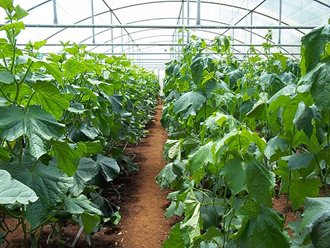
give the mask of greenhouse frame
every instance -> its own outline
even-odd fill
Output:
[[[330,240],[330,0],[24,0],[0,0],[0,248],[80,247],[160,248],[329,248]]]
[[[23,8],[29,10],[29,16],[25,17],[26,30],[19,39],[19,44],[23,46],[30,40],[47,40],[47,44],[43,51],[54,51],[61,42],[71,41],[80,44],[86,44],[91,51],[117,55],[124,53],[136,62],[146,67],[155,69],[164,68],[164,63],[177,56],[180,52],[181,47],[187,43],[191,34],[210,41],[219,34],[231,36],[234,53],[238,55],[244,55],[252,45],[259,51],[268,30],[272,30],[273,38],[273,45],[294,58],[298,58],[301,37],[317,26],[327,23],[329,16],[330,1],[310,1],[306,0],[296,1],[283,0],[275,1],[271,0],[257,1],[181,1],[177,0],[145,1],[115,1],[97,0],[83,1],[73,0],[69,1],[53,0],[46,1],[17,1]]]

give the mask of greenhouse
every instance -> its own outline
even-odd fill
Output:
[[[0,247],[64,247],[225,248],[329,248],[330,234],[330,0],[242,0],[238,1],[216,0],[30,0],[0,0]]]

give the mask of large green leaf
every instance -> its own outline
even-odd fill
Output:
[[[25,111],[21,108],[14,106],[8,107],[0,107],[0,137],[4,139],[9,141],[13,141],[23,135],[26,135],[29,141],[29,151],[34,157],[38,158],[47,152],[49,147],[48,141],[53,138],[54,139],[58,139],[62,134],[63,129],[63,125],[58,123],[52,115],[46,112],[37,106],[31,106]]]
[[[272,205],[272,197],[274,192],[275,182],[275,177],[274,173],[265,168],[263,165],[256,160],[252,159],[246,161],[246,173],[247,189],[252,198],[257,202],[269,207],[273,206]]]
[[[102,152],[104,148],[100,141],[88,141],[86,142],[78,142],[78,146],[79,144],[83,145],[82,144],[86,147],[86,151],[84,151],[83,156],[86,157],[90,157],[91,155],[95,155]]]
[[[107,182],[114,181],[112,180],[118,176],[120,171],[120,167],[118,165],[116,160],[112,158],[103,156],[104,155],[99,154],[98,153],[96,162],[100,169],[103,175]]]
[[[201,80],[203,76],[203,72],[207,65],[206,60],[207,59],[199,54],[193,59],[191,66],[190,66],[193,80],[197,85]]]
[[[19,20],[27,16],[28,14],[28,12],[22,8],[21,9],[20,5],[17,5],[15,8],[15,14],[13,15],[13,19],[18,21]]]
[[[186,248],[183,236],[183,234],[180,229],[180,225],[178,222],[177,224],[173,226],[170,232],[168,239],[164,242],[162,247],[165,248]]]
[[[316,226],[313,229],[311,233],[311,237],[313,245],[318,248],[328,248],[330,243],[330,218],[328,218],[328,219],[320,223]]]
[[[71,189],[71,192],[76,196],[80,194],[84,189],[86,187],[86,183],[92,179],[98,172],[98,167],[96,163],[93,159],[89,158],[81,158],[76,172],[75,173],[73,177],[75,181],[74,185]]]
[[[207,248],[218,248],[219,244],[215,241],[216,242],[211,242],[215,240],[212,239],[216,239],[222,236],[221,232],[217,227],[213,226],[210,228],[208,228],[206,232],[202,235],[194,239],[194,247]],[[204,246],[202,245],[207,243],[205,242],[209,242],[210,246],[208,245],[204,245]]]
[[[33,202],[37,201],[38,198],[33,190],[22,183],[16,180],[11,178],[11,176],[8,172],[4,170],[0,170],[0,205],[3,204],[13,204],[17,202],[23,204],[28,204],[29,202]]]
[[[325,220],[330,218],[330,197],[314,197],[316,198],[307,197],[305,201],[305,206],[304,204],[305,209],[302,221],[300,225],[300,230],[304,229],[305,228],[309,229],[311,231],[315,225]]]
[[[21,22],[15,22],[6,24],[0,27],[0,31],[4,30],[6,31],[15,30],[15,35],[17,35],[20,31],[25,29],[25,27],[24,23],[20,21]]]
[[[313,117],[313,112],[311,108],[306,107],[306,105],[302,102],[299,103],[299,104],[293,120],[293,124],[295,125],[298,130],[303,130],[308,137],[310,138],[312,134],[313,130],[312,120],[314,116]]]
[[[13,0],[3,0],[1,1],[0,2],[0,6],[5,9],[10,10],[13,8]]]
[[[174,107],[173,109],[176,114],[179,114],[185,119],[192,115],[196,115],[198,110],[200,110],[204,104],[206,100],[205,96],[204,96],[200,93],[191,91],[191,92],[184,93],[178,100],[174,102]]]
[[[315,197],[319,195],[319,191],[321,184],[320,179],[314,178],[300,178],[296,179],[292,179],[291,184],[289,198],[292,203],[292,206],[294,210],[298,209],[301,205],[302,206],[307,196],[308,197]]]
[[[221,174],[225,176],[224,177],[233,195],[235,195],[242,191],[242,190],[246,189],[247,180],[246,177],[246,167],[244,162],[237,158],[235,158],[231,160],[227,162],[226,162],[222,170],[221,169]]]
[[[307,197],[305,203],[305,209],[302,220],[300,224],[300,231],[306,230],[305,234],[310,233],[311,238],[313,243],[315,247],[322,248],[327,248],[330,242],[330,197],[319,197],[313,198]]]
[[[270,208],[265,207],[252,201],[250,201],[240,208],[237,215],[243,219],[242,225],[239,230],[236,236],[234,242],[237,248],[289,248],[290,244],[288,238],[282,231],[284,225],[283,220],[275,211]]]
[[[326,63],[320,63],[316,65],[313,69],[300,79],[299,84],[298,91],[304,91],[302,92],[310,91],[314,100],[315,104],[321,112],[325,110],[329,111],[330,107],[330,62]]]
[[[54,65],[47,62],[41,61],[36,61],[34,65],[34,66],[38,68],[39,67],[45,67],[48,73],[54,77],[54,78],[58,83],[63,84],[63,81],[61,71]]]
[[[32,189],[40,199],[33,203],[28,205],[26,216],[33,229],[35,228],[48,218],[49,214],[58,207],[59,203],[62,202],[70,187],[73,187],[73,178],[68,177],[52,164],[46,166],[38,162],[24,158],[24,166],[17,163],[5,164],[0,165],[0,168],[8,171],[13,177]]]
[[[314,82],[311,88],[311,93],[314,99],[315,103],[315,104],[319,109],[321,111],[330,111],[330,63],[326,63],[321,65],[319,70],[316,72],[317,74],[314,78]]]
[[[300,169],[303,168],[307,168],[310,164],[313,159],[314,159],[314,155],[310,153],[305,153],[301,154],[295,154],[291,155],[288,161],[288,166],[290,170]]]
[[[169,163],[162,169],[156,178],[157,183],[159,184],[162,189],[167,188],[171,185],[171,183],[175,181],[177,177],[177,176],[173,171],[173,163]]]
[[[15,163],[13,164],[2,164],[0,168],[7,170],[14,178],[20,181],[35,191],[41,202],[46,206],[53,206],[63,198],[68,190],[73,184],[73,178],[68,177],[64,174],[57,168],[53,165],[46,166],[38,162],[32,161],[25,159],[25,165],[20,165]]]
[[[57,158],[58,168],[60,169],[64,172],[69,176],[71,176],[76,172],[79,161],[82,154],[82,150],[81,152],[78,147],[78,149],[73,149],[67,142],[52,140],[51,142],[52,146],[52,150],[54,153],[56,160]]]
[[[173,160],[181,155],[181,149],[182,143],[181,145],[181,140],[174,140],[168,139],[166,142],[165,146],[164,144],[165,153],[167,157],[168,158],[172,160]]]
[[[258,148],[261,153],[263,153],[266,147],[266,141],[262,138],[256,133],[254,133],[246,129],[241,130],[243,131],[237,131],[237,130],[230,133],[228,133],[223,137],[222,141],[224,141],[228,146],[227,150],[232,152],[235,153],[239,150],[243,153],[243,152],[247,152],[251,146],[252,145]]]
[[[214,145],[213,141],[208,143],[202,146],[194,153],[190,155],[189,156],[188,164],[187,168],[190,172],[193,178],[198,182],[203,178],[205,169],[207,165],[213,162]]]
[[[63,111],[69,108],[69,103],[60,93],[60,92],[56,86],[49,82],[39,82],[33,85],[33,86],[35,93],[33,98],[32,99],[31,103],[34,104],[32,103],[40,104],[43,109],[57,118],[55,119],[59,119],[63,116]]]
[[[303,36],[302,40],[301,57],[302,57],[300,66],[301,66],[302,75],[304,75],[314,68],[320,61],[321,57],[321,56],[324,52],[324,48],[326,44],[330,42],[330,25],[324,25],[326,26],[315,29],[304,36]]]
[[[288,139],[287,141],[285,138],[285,137],[275,136],[268,141],[266,149],[265,148],[264,155],[265,155],[267,159],[272,159],[270,158],[278,152],[278,150],[279,150],[283,152],[288,149],[289,145]]]
[[[268,97],[266,93],[261,92],[259,95],[259,100],[255,103],[254,104],[252,108],[246,115],[247,117],[252,118],[257,118],[261,116],[265,113],[265,110],[267,105]]]
[[[64,210],[72,214],[82,214],[86,211],[92,214],[102,215],[102,212],[98,209],[96,205],[95,205],[84,195],[79,195],[79,196],[75,198],[69,197],[65,197],[64,200]]]
[[[14,75],[9,71],[7,70],[0,70],[0,83],[9,84],[13,83],[15,79]]]
[[[88,234],[95,233],[98,229],[101,220],[100,217],[96,214],[91,214],[85,211],[81,216],[81,219],[82,225],[84,228],[84,232]]]
[[[77,60],[70,58],[63,66],[65,75],[69,77],[69,78],[73,78],[78,74],[85,72],[87,68],[86,67],[84,63],[78,62]]]

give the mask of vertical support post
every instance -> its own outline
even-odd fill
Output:
[[[91,0],[91,5],[92,21],[92,25],[96,24],[95,23],[94,14],[94,0]],[[92,37],[93,35],[92,39],[92,43],[95,43],[95,30],[93,26],[92,28]]]
[[[232,33],[231,40],[232,41],[234,42],[235,38],[234,39],[235,35],[235,29],[232,29]]]
[[[121,48],[123,54],[124,51],[123,42],[124,42],[123,37],[123,28],[121,28],[121,38],[122,50]]]
[[[190,0],[187,0],[187,26],[191,25],[190,24]],[[189,43],[190,39],[190,33],[188,29],[187,31],[187,43]]]
[[[182,25],[183,27],[185,23],[184,21],[185,17],[184,4],[185,3],[184,0],[182,0]],[[184,38],[185,28],[184,28],[180,31],[182,32],[181,36],[181,40],[182,44],[184,43]],[[183,49],[183,45],[181,47],[181,52]]]
[[[252,27],[250,30],[250,44],[252,44],[253,40],[253,36]],[[253,24],[253,12],[251,12],[250,15],[250,26],[254,25]]]
[[[176,56],[178,60],[179,57],[180,49],[180,48],[178,45],[177,54]],[[177,38],[176,36],[177,44],[179,41],[179,35],[180,35],[178,31],[176,33]]]
[[[53,0],[53,22],[54,24],[58,24],[57,11],[57,7],[56,0]]]
[[[130,50],[130,46],[128,45],[127,51],[128,55],[128,58],[131,58]],[[131,43],[130,42],[130,38],[131,37],[127,36],[127,44]]]
[[[197,0],[197,10],[196,21],[196,25],[201,25],[201,20],[200,22],[201,14],[200,16],[201,8],[201,0]]]
[[[283,25],[282,24],[282,0],[279,0],[279,26]],[[281,44],[281,35],[282,31],[283,30],[279,29],[278,38],[278,44]]]
[[[113,28],[111,28],[111,34],[110,32],[111,38],[111,43],[113,44],[114,43],[114,35]],[[113,22],[113,14],[111,10],[110,12],[110,23],[112,26]],[[114,52],[114,47],[112,44],[111,52],[112,51],[113,54]]]

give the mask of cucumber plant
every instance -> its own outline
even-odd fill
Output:
[[[167,64],[164,89],[164,97],[165,105],[162,118],[162,125],[168,130],[169,138],[165,146],[164,153],[168,163],[156,178],[161,187],[175,190],[167,197],[172,201],[166,212],[167,217],[178,215],[183,219],[173,226],[168,239],[164,243],[162,247],[327,247],[329,243],[329,184],[330,148],[329,144],[330,110],[330,59],[329,55],[330,33],[330,25],[313,30],[302,38],[301,55],[300,63],[290,59],[279,52],[272,52],[271,33],[267,34],[263,45],[264,56],[259,55],[257,50],[253,46],[244,58],[239,60],[232,54],[228,37],[217,37],[211,45],[195,37],[183,50],[181,57]],[[306,209],[300,224],[286,223],[289,200],[292,205],[292,209],[301,213],[304,205]],[[275,194],[285,194],[287,198],[285,213],[279,213],[271,207]],[[291,237],[288,233],[289,228],[294,231]]]
[[[125,56],[113,57],[89,52],[84,45],[64,43],[61,52],[42,54],[39,49],[47,42],[31,42],[22,50],[17,45],[18,36],[25,28],[22,20],[28,13],[19,6],[14,6],[12,0],[0,1],[0,7],[6,11],[8,21],[0,30],[3,36],[0,40],[0,208],[1,215],[0,242],[5,242],[8,234],[13,231],[6,224],[6,216],[18,219],[16,228],[21,226],[24,234],[23,246],[27,246],[30,235],[32,247],[38,247],[42,228],[49,223],[57,229],[67,220],[77,223],[86,234],[87,241],[105,223],[109,221],[116,224],[121,219],[117,207],[102,195],[102,187],[116,178],[121,172],[136,169],[123,152],[125,142],[136,143],[145,135],[144,125],[151,119],[155,106],[159,88],[156,75],[132,64]]]

